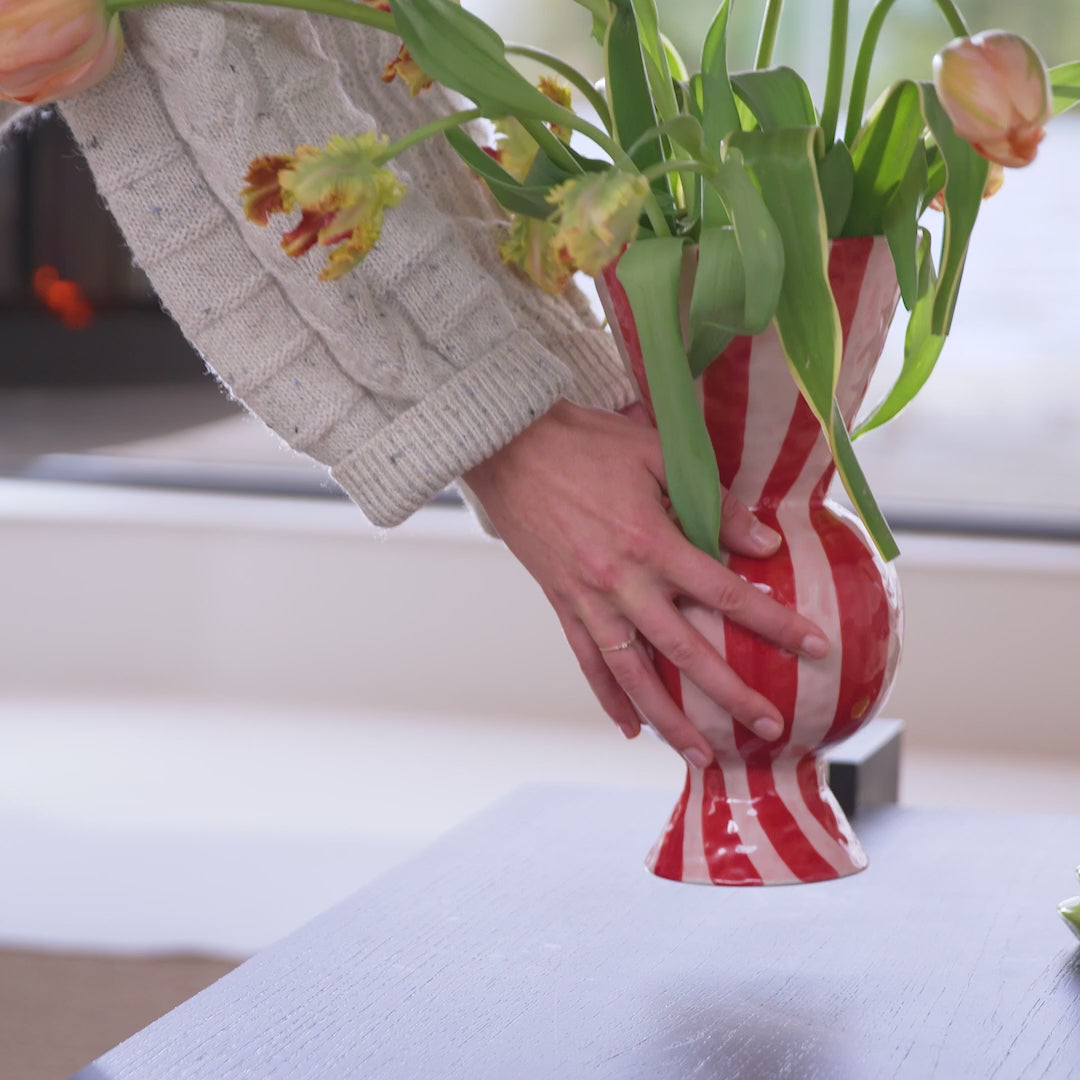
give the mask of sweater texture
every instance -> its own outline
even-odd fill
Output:
[[[164,306],[228,391],[294,448],[331,467],[332,475],[375,525],[397,525],[465,471],[490,456],[563,397],[591,407],[622,408],[636,396],[610,336],[596,323],[579,291],[553,299],[501,263],[496,247],[506,218],[441,137],[417,145],[390,164],[410,188],[402,203],[387,214],[380,242],[356,270],[334,283],[316,280],[325,251],[317,248],[298,261],[284,256],[278,241],[291,222],[277,215],[265,230],[245,221],[239,195],[248,164],[255,157],[372,129],[394,138],[459,106],[438,87],[413,100],[402,82],[386,86],[379,77],[399,43],[389,35],[339,19],[247,5],[151,8],[123,14],[126,54],[110,78],[60,107],[127,242]],[[0,127],[17,119],[16,107],[0,101]]]

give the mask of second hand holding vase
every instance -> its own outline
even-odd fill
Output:
[[[787,884],[835,879],[864,869],[868,859],[826,783],[822,749],[847,738],[871,719],[886,697],[899,661],[903,610],[895,570],[878,556],[861,522],[825,497],[835,470],[826,437],[792,378],[774,328],[755,338],[737,338],[697,381],[698,392],[723,485],[784,538],[778,554],[763,560],[726,554],[727,566],[780,602],[796,609],[824,629],[832,648],[822,661],[794,656],[697,603],[681,602],[686,616],[745,683],[771,699],[785,720],[784,736],[768,744],[746,729],[658,654],[655,665],[673,699],[713,745],[717,761],[703,770],[690,767],[683,794],[646,864],[658,876],[684,882],[731,885]],[[830,281],[841,319],[844,345],[837,400],[850,428],[881,353],[899,297],[894,266],[884,237],[861,237],[833,241],[829,254]],[[648,405],[644,367],[630,304],[611,266],[597,284],[615,336]]]

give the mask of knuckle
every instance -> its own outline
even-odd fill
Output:
[[[717,582],[712,591],[711,602],[716,609],[730,615],[738,614],[746,607],[746,590],[750,587],[728,570]]]
[[[625,572],[621,560],[615,556],[594,551],[586,551],[581,554],[579,561],[582,581],[593,591],[603,594],[611,594],[615,592],[623,580]]]
[[[670,642],[667,648],[661,648],[661,650],[671,663],[681,669],[693,667],[701,657],[701,651],[697,644],[691,640],[684,638],[680,638]]]

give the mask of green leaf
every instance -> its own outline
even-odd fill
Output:
[[[542,219],[548,218],[555,209],[546,199],[554,184],[532,185],[523,185],[497,162],[487,154],[459,127],[445,133],[450,144],[472,171],[483,179],[500,205],[512,212]]]
[[[705,552],[719,559],[721,491],[715,455],[694,386],[680,330],[680,287],[683,259],[683,240],[668,237],[636,241],[625,250],[616,267],[616,275],[626,292],[633,313],[664,459],[667,491],[686,538]]]
[[[920,83],[923,112],[946,165],[946,180],[944,188],[945,223],[934,307],[932,327],[934,334],[945,336],[950,330],[971,236],[980,208],[990,163],[975,151],[969,143],[955,134],[951,122],[939,102],[932,83]]]
[[[830,445],[842,483],[882,555],[893,559],[898,549],[860,469],[835,400],[843,348],[842,326],[828,276],[828,242],[826,214],[817,177],[817,159],[823,147],[823,131],[813,128],[748,132],[733,136],[731,143],[742,151],[782,238],[785,258],[783,279],[774,321],[788,366],[803,396],[821,424]]]
[[[703,46],[700,75],[695,76],[692,88],[700,91],[699,101],[702,117],[705,143],[714,156],[719,155],[722,143],[728,135],[740,129],[739,114],[728,71],[727,56],[727,28],[732,0],[724,0],[710,26]],[[702,220],[705,228],[724,225],[730,221],[717,192],[706,184],[703,197]]]
[[[636,21],[632,10],[620,7],[616,9],[608,28],[605,43],[606,84],[616,140],[623,148],[634,146],[644,134],[657,126],[658,121],[646,73]],[[644,142],[632,157],[639,168],[644,169],[663,161],[663,153],[660,138],[656,137]]]
[[[689,360],[692,375],[696,378],[719,356],[735,336],[743,322],[745,299],[745,276],[742,257],[734,229],[730,226],[703,229],[699,241],[698,256],[689,316],[690,343]]]
[[[676,81],[684,83],[689,80],[690,74],[682,57],[675,45],[665,34],[661,33],[660,37],[664,50],[671,78]]]
[[[918,249],[919,270],[918,275],[917,298],[910,317],[906,333],[903,364],[896,382],[884,399],[874,409],[871,414],[853,433],[856,439],[890,421],[912,400],[928,379],[941,353],[945,340],[944,336],[934,334],[932,328],[933,309],[937,278],[932,255],[930,233],[921,228]]]
[[[513,113],[520,119],[532,118],[555,123],[562,117],[558,107],[526,79],[506,58],[505,43],[487,24],[450,0],[389,0],[395,21],[404,43],[419,66],[443,85],[468,97],[490,117],[499,117]]]
[[[1076,896],[1062,902],[1058,908],[1059,912],[1069,928],[1077,938],[1080,938],[1080,896]]]
[[[659,19],[655,0],[632,0],[633,14],[637,22],[638,32],[656,111],[660,120],[665,121],[673,118],[679,113],[666,51],[659,28]]]
[[[850,152],[843,142],[835,142],[818,164],[818,177],[825,209],[828,234],[831,239],[839,235],[850,211],[854,190],[854,168]]]
[[[788,66],[769,69],[744,72],[734,75],[731,81],[735,92],[750,110],[762,130],[814,127],[818,121],[811,94],[804,80]]]
[[[907,172],[886,206],[883,223],[893,259],[904,304],[908,311],[912,310],[918,298],[918,261],[917,248],[919,236],[918,221],[921,209],[921,201],[926,189],[928,175],[925,152],[921,142],[917,142]]]
[[[683,114],[652,128],[645,132],[627,152],[631,157],[648,140],[658,135],[668,137],[697,160],[708,161],[711,157],[705,147],[701,123],[690,114]]]
[[[736,325],[740,333],[753,334],[763,332],[771,323],[775,315],[785,272],[785,254],[782,236],[766,202],[750,174],[739,150],[729,144],[725,158],[714,175],[707,178],[707,184],[716,192],[723,203],[727,218],[732,224],[742,258],[745,281],[745,298],[742,321]]]
[[[889,201],[908,173],[911,158],[926,126],[921,103],[919,85],[909,80],[902,80],[889,88],[872,110],[866,124],[861,128],[851,148],[851,153],[855,171],[855,181],[852,205],[842,233],[847,236],[878,235],[884,233],[884,214]]]
[[[1051,68],[1049,73],[1053,95],[1053,109],[1054,115],[1058,115],[1069,110],[1080,103],[1080,60]]]
[[[834,399],[833,429],[834,433],[833,454],[843,486],[871,536],[883,559],[890,562],[900,554],[899,548],[858,461],[838,405]]]

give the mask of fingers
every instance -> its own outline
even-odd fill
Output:
[[[711,557],[680,537],[669,550],[664,563],[670,584],[680,594],[694,599],[768,640],[792,652],[819,659],[828,653],[830,646],[825,633],[814,623],[773,599]]]
[[[784,731],[783,720],[775,705],[760,693],[747,686],[701,634],[690,623],[672,601],[660,602],[654,598],[634,612],[629,613],[654,647],[665,656],[708,696],[759,737],[767,741],[778,739]]]
[[[624,695],[668,743],[696,767],[703,768],[713,760],[713,748],[676,705],[664,687],[643,642],[638,637],[630,647],[609,652],[598,653]],[[632,628],[621,618],[596,613],[582,621],[593,642],[617,644],[631,636]]]
[[[604,710],[619,728],[627,739],[632,739],[640,733],[641,727],[640,719],[632,703],[617,682],[594,640],[580,621],[556,608],[557,614],[568,642],[591,689]]]
[[[723,496],[719,539],[722,546],[735,553],[753,557],[766,557],[773,554],[779,549],[781,542],[780,534],[756,518],[743,502],[725,490]]]

